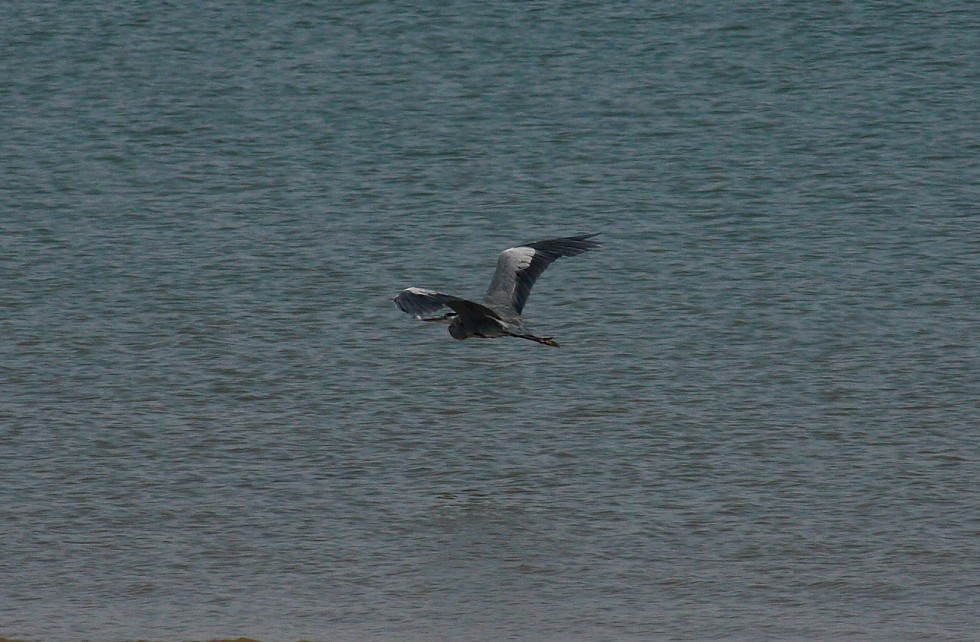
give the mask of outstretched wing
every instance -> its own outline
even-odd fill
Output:
[[[454,298],[446,303],[449,307],[464,319],[480,319],[489,317],[494,319],[501,320],[497,312],[481,304],[463,299]]]
[[[435,320],[446,318],[447,314],[439,314],[449,301],[456,301],[457,297],[431,290],[415,287],[411,287],[402,291],[392,300],[399,309],[421,320]],[[454,313],[448,313],[449,317]]]
[[[533,284],[548,266],[560,257],[574,256],[601,246],[599,242],[591,240],[596,234],[545,240],[527,244],[505,250],[499,256],[496,270],[484,300],[488,305],[510,307],[520,315],[529,296]]]

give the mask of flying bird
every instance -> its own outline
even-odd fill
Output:
[[[592,240],[597,234],[593,234],[532,242],[504,250],[499,256],[495,273],[482,304],[424,288],[410,287],[399,293],[393,300],[399,309],[423,321],[448,322],[450,335],[459,340],[471,337],[492,338],[507,336],[523,338],[554,347],[560,347],[551,337],[536,336],[525,329],[521,314],[535,282],[549,265],[559,258],[574,256],[602,246],[599,242]],[[446,307],[452,311],[444,312]]]

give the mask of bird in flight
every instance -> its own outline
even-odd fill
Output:
[[[500,254],[492,281],[482,303],[427,289],[411,287],[400,292],[393,300],[399,309],[422,321],[449,322],[449,334],[460,341],[469,337],[494,338],[505,336],[519,337],[554,347],[560,347],[551,337],[536,336],[525,329],[521,315],[533,285],[546,268],[558,258],[574,256],[602,246],[594,238],[595,234],[538,241],[507,249]],[[443,312],[446,307],[452,311]]]

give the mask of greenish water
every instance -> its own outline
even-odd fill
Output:
[[[261,639],[971,639],[977,632],[980,440],[980,142],[977,94],[980,32],[971,2],[932,3],[731,3],[434,4],[420,11],[402,3],[169,4],[9,2],[0,14],[0,636],[53,641],[249,637]],[[522,241],[600,231],[604,249],[557,263],[538,281],[524,314],[531,326],[562,344],[559,350],[515,340],[456,342],[441,325],[412,323],[387,300],[411,284],[477,297],[486,289],[498,251]]]

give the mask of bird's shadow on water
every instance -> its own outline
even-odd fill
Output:
[[[469,539],[477,540],[489,545],[500,545],[499,539],[510,534],[531,532],[539,529],[540,525],[534,526],[543,517],[535,507],[534,492],[515,486],[490,488],[470,486],[463,488],[437,491],[430,496],[427,509],[418,516],[420,521],[426,528],[449,533],[470,533]]]
[[[477,509],[491,504],[494,500],[494,494],[485,489],[473,486],[451,490],[445,490],[433,493],[433,508],[438,511]]]

